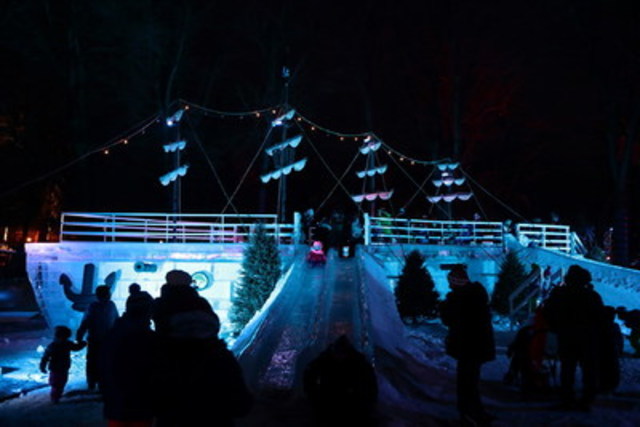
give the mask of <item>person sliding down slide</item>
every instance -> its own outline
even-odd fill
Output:
[[[312,267],[319,265],[325,265],[326,261],[326,255],[323,249],[323,244],[319,241],[314,241],[307,256],[307,260]]]

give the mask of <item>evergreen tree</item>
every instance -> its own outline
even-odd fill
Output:
[[[249,245],[244,252],[241,273],[240,271],[241,280],[232,298],[232,305],[229,316],[234,328],[234,333],[239,333],[242,329],[251,319],[257,311],[261,309],[273,290],[281,274],[281,263],[279,250],[274,237],[267,234],[264,225],[258,223],[251,237]]]
[[[506,256],[501,265],[499,275],[493,291],[491,303],[492,307],[496,313],[503,315],[509,315],[509,297],[521,284],[527,276],[525,267],[518,257],[512,250]],[[516,305],[519,301],[514,302]]]
[[[428,318],[435,318],[437,315],[437,307],[439,299],[439,294],[435,289],[435,284],[430,274],[424,265],[425,258],[419,251],[414,250],[405,257],[405,263],[397,285],[394,291],[398,312],[403,320],[412,320],[414,323],[419,316],[424,316]]]

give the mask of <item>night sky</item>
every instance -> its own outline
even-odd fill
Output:
[[[180,99],[218,111],[247,112],[268,109],[263,115],[223,116],[192,107],[180,127],[181,136],[190,141],[183,158],[191,167],[183,182],[182,211],[219,213],[227,203],[212,170],[216,171],[229,194],[233,192],[268,132],[272,108],[283,104],[282,66],[291,68],[289,104],[308,119],[336,133],[314,131],[301,123],[313,144],[304,141],[294,157],[309,156],[307,169],[291,176],[287,210],[349,208],[347,193],[341,188],[325,201],[335,183],[317,155],[318,151],[339,176],[356,154],[359,142],[337,136],[372,131],[397,152],[420,161],[454,158],[490,195],[474,187],[475,199],[454,204],[455,217],[467,217],[481,209],[489,219],[548,220],[551,212],[578,228],[592,223],[600,234],[617,217],[628,215],[633,234],[638,213],[638,136],[640,116],[640,5],[633,1],[504,1],[337,2],[95,1],[10,1],[0,12],[0,170],[0,221],[11,223],[42,220],[50,211],[170,211],[170,191],[160,185],[157,178],[172,167],[161,146],[174,136],[161,121],[138,134],[141,123],[156,115],[163,118],[174,111]],[[415,186],[391,161],[385,184],[396,191],[387,208],[395,213],[403,206],[414,217],[432,208]],[[260,155],[233,200],[240,212],[257,212],[261,188],[266,188],[267,210],[274,212],[275,184],[262,185],[258,177],[267,167]],[[431,172],[431,166],[403,164],[418,184]],[[135,133],[127,145],[114,145],[106,156],[100,149]],[[356,194],[357,182],[348,177],[344,184]]]

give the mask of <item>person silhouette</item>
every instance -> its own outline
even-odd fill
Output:
[[[129,297],[126,302],[125,311],[121,317],[117,319],[105,338],[103,358],[103,414],[110,427],[152,427],[155,412],[153,407],[155,387],[154,375],[156,374],[155,363],[157,359],[157,340],[155,332],[151,328],[151,314],[149,301],[144,297]]]
[[[577,408],[586,411],[590,410],[590,406],[595,398],[598,386],[598,370],[597,363],[604,313],[604,307],[601,296],[595,291],[591,282],[591,275],[588,270],[574,264],[570,266],[565,276],[563,285],[554,287],[544,305],[544,311],[551,331],[557,333],[558,347],[558,354],[561,364],[561,387],[562,401],[558,409],[572,409]],[[577,365],[581,366],[583,387],[581,399],[576,402],[574,387]]]
[[[457,407],[463,423],[473,425],[488,425],[495,417],[487,412],[482,403],[479,389],[480,373],[482,364],[495,359],[495,343],[488,295],[483,285],[478,282],[472,282],[469,277],[464,264],[455,264],[447,275],[450,291],[440,305],[440,314],[442,322],[448,329],[448,334],[446,340],[446,353],[457,360],[456,379]]]
[[[97,300],[91,303],[88,307],[76,332],[76,341],[82,341],[86,333],[87,337],[86,370],[87,383],[90,390],[94,390],[97,386],[100,391],[102,377],[101,360],[103,349],[103,342],[108,332],[119,316],[118,311],[113,301],[111,301],[111,293],[108,285],[98,285],[95,292]]]
[[[46,348],[41,358],[39,367],[42,373],[49,373],[48,383],[51,387],[50,396],[52,403],[58,403],[63,395],[65,387],[68,381],[68,375],[71,365],[71,359],[70,355],[71,351],[78,351],[82,349],[86,346],[86,342],[81,341],[73,343],[70,339],[72,332],[68,327],[60,325],[54,328],[54,339]]]
[[[155,382],[156,427],[201,426],[207,425],[234,426],[234,419],[247,415],[253,406],[254,399],[246,384],[240,365],[223,340],[218,337],[220,326],[219,318],[205,299],[199,296],[192,284],[193,280],[188,273],[180,270],[173,270],[166,274],[166,283],[161,290],[161,296],[154,300],[154,320],[158,337],[158,346]]]
[[[374,368],[367,360],[364,354],[357,350],[346,335],[341,335],[305,367],[303,375],[303,388],[306,395],[309,400],[320,423],[331,425],[370,425],[373,419],[378,395],[378,387]]]

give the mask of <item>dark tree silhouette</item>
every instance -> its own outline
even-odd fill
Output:
[[[431,319],[437,317],[437,308],[439,295],[435,288],[434,282],[430,274],[424,265],[425,257],[417,250],[412,250],[405,258],[405,263],[397,285],[394,291],[398,311],[403,320],[414,322],[421,316]]]

